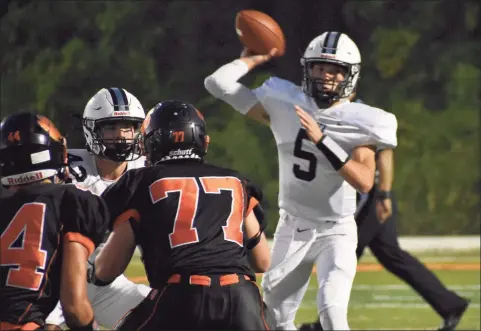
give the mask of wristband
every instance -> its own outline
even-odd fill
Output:
[[[376,191],[376,199],[379,200],[391,199],[391,191],[386,191],[378,190],[380,191]]]
[[[248,250],[252,250],[253,248],[259,244],[261,238],[262,230],[258,230],[260,231],[253,237],[247,240],[247,244],[246,247]]]
[[[110,281],[104,281],[96,277],[95,272],[95,263],[96,262],[92,263],[89,262],[87,270],[87,282],[99,287],[107,286],[107,285],[111,284],[114,280],[114,279]]]
[[[323,153],[334,168],[337,171],[343,167],[345,163],[347,163],[350,158],[349,154],[344,151],[341,146],[340,146],[333,140],[329,136],[323,135],[320,140],[315,146]]]

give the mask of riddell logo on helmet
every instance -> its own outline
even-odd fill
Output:
[[[332,59],[336,58],[336,55],[332,54],[329,54],[323,53],[319,56],[322,58],[332,58]]]
[[[11,185],[19,185],[29,183],[34,181],[38,181],[44,178],[41,172],[37,172],[37,173],[26,175],[15,178],[8,178],[8,184]]]
[[[112,115],[117,116],[121,116],[128,115],[131,113],[127,111],[114,111],[114,114]]]
[[[169,152],[169,156],[178,156],[191,155],[193,153],[193,149],[191,148],[192,149],[183,150],[177,149],[179,150],[171,151]]]

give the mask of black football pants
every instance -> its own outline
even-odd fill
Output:
[[[183,277],[179,276],[176,283],[169,283],[161,290],[152,290],[150,294],[119,324],[116,330],[132,331],[139,330],[261,330],[270,330],[274,320],[267,315],[268,311],[264,303],[260,292],[255,282],[245,279],[243,275],[239,275],[239,282],[228,285],[220,285],[219,276],[208,276],[211,279],[210,284],[200,285],[199,279],[206,276],[193,276],[198,277],[196,281],[189,281],[189,276]]]

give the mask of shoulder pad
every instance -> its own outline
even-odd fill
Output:
[[[263,85],[253,91],[258,99],[263,105],[265,110],[269,113],[270,116],[276,116],[284,111],[294,110],[293,105],[298,105],[305,109],[311,109],[315,103],[313,101],[309,96],[305,94],[301,87],[289,81],[275,77],[272,77],[265,81]]]
[[[270,77],[259,87],[253,91],[256,95],[260,101],[262,101],[267,98],[271,98],[284,99],[288,101],[298,97],[300,93],[304,94],[301,88],[293,83],[287,80],[282,79],[277,77]]]
[[[348,123],[365,130],[371,138],[374,145],[376,145],[378,149],[389,148],[393,148],[397,146],[397,139],[396,135],[397,131],[397,121],[395,115],[378,108],[359,103],[350,103],[345,109],[343,119]]]

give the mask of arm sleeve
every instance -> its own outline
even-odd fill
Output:
[[[204,85],[207,91],[215,97],[224,101],[230,105],[239,112],[245,115],[255,104],[259,102],[254,93],[249,88],[238,82],[238,80],[248,73],[248,69],[247,64],[238,59],[224,65],[204,80]]]

